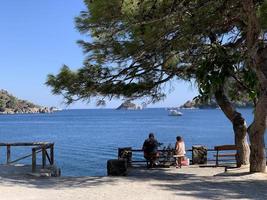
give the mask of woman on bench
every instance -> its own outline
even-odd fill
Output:
[[[176,158],[176,168],[181,168],[182,164],[183,159],[184,160],[186,152],[185,149],[185,144],[182,137],[181,136],[177,136],[176,139],[175,149],[175,153],[174,157]]]

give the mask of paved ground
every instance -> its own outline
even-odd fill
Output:
[[[49,178],[38,178],[21,174],[12,174],[3,172],[4,168],[0,166],[0,186],[1,200],[45,200],[49,199],[54,200],[87,200],[91,199],[102,200],[146,200],[154,199],[152,200],[199,199],[267,199],[267,174],[249,174],[247,168],[236,170],[231,170],[224,174],[224,168],[202,168],[191,166],[180,169],[172,168],[146,170],[148,169],[134,169],[130,171],[129,176],[125,177],[71,177]]]

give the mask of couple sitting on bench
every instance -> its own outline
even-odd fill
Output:
[[[159,157],[159,155],[158,148],[160,144],[155,138],[153,133],[150,133],[148,139],[145,140],[142,150],[144,151],[144,158],[146,159],[148,168],[151,168],[156,166],[156,161]],[[175,153],[174,157],[176,162],[176,168],[181,168],[182,164],[187,165],[189,165],[189,163],[187,159],[185,159],[185,145],[183,140],[181,136],[177,136],[176,139],[175,150],[174,154]]]

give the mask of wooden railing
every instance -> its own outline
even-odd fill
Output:
[[[129,150],[132,152],[132,158],[131,162],[133,163],[144,162],[146,161],[143,159],[143,150],[141,149],[133,149]],[[216,162],[216,159],[214,159],[214,155],[216,155],[217,150],[208,148],[207,151],[207,162]],[[186,156],[192,160],[193,160],[192,149],[186,149]],[[175,150],[173,149],[160,149],[157,151],[162,153],[171,152]],[[136,154],[138,154],[140,159],[134,159],[136,158]],[[227,159],[228,160],[230,161],[234,159]],[[218,160],[221,161],[227,160],[225,159],[223,160]],[[266,152],[267,152],[267,147],[266,150],[265,148]],[[122,149],[124,148],[120,148],[118,149]],[[119,153],[118,156],[119,157],[120,157]],[[266,158],[267,160],[267,157]]]
[[[130,157],[130,162],[133,163],[143,163],[147,161],[143,158],[143,150],[141,149],[132,149],[128,151],[132,152],[131,153]],[[157,150],[163,157],[164,159],[164,156],[166,161],[167,159],[168,161],[169,157],[166,158],[166,155],[170,155],[175,153],[173,152],[176,151],[172,148],[173,149],[169,149],[165,148],[167,149],[161,149]],[[186,155],[189,159],[190,157],[192,162],[192,149],[186,149]],[[214,160],[213,156],[208,156],[207,159],[208,162],[215,162],[215,158]],[[210,153],[213,154],[216,152],[214,149],[207,149],[207,153],[210,154]],[[120,150],[118,150],[118,158],[122,157],[121,156]],[[136,155],[140,155],[137,157],[140,159],[137,159]],[[125,148],[118,148],[121,149],[125,149]],[[127,148],[131,148],[129,147],[126,147],[127,150]]]
[[[126,155],[127,161],[131,163],[130,164],[136,163],[140,163],[147,162],[143,157],[143,150],[141,149],[129,149],[128,152],[130,152],[130,155]],[[164,162],[162,163],[166,162],[171,161],[169,160],[173,157],[172,154],[174,153],[174,149],[160,149],[156,151],[159,152],[159,161]],[[126,148],[119,148],[118,153],[118,158],[120,158],[124,156],[120,153]],[[139,159],[134,159],[136,158],[136,154],[138,154],[140,155]],[[127,147],[126,150],[127,152]]]
[[[219,161],[224,164],[224,166],[228,167],[232,165],[236,164],[236,158],[234,158],[234,156],[218,156],[217,149],[218,148],[209,149],[211,148],[204,148],[204,152],[202,153],[200,148],[200,154],[197,153],[193,150],[197,147],[193,145],[192,149],[187,149],[186,152],[186,157],[189,158],[191,157],[190,162],[192,164],[200,164],[201,167],[214,167],[218,166]],[[129,167],[135,163],[147,163],[147,160],[145,160],[142,149],[134,149],[131,147],[124,147],[122,148],[118,148],[118,159],[124,159],[128,162],[127,163]],[[157,150],[159,152],[159,156],[157,161],[161,164],[161,163],[165,163],[174,164],[175,160],[172,155],[174,155],[174,150],[173,148],[167,149],[169,148],[165,148]],[[205,147],[203,146],[197,145],[200,147]],[[237,149],[231,149],[234,151]],[[265,149],[267,153],[267,149],[265,148]],[[222,159],[217,158],[222,157]],[[216,157],[216,159],[213,158]]]
[[[44,142],[26,142],[24,143],[0,143],[0,147],[6,147],[6,164],[12,164],[27,158],[32,157],[32,172],[34,172],[36,171],[37,163],[37,154],[40,153],[42,154],[42,168],[45,168],[47,159],[50,165],[54,165],[54,143]],[[14,160],[11,160],[11,147],[32,147],[32,153],[18,158]],[[47,151],[50,150],[49,152]]]

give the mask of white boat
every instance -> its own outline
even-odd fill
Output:
[[[167,115],[172,116],[181,116],[184,115],[180,112],[176,110],[169,110],[169,114]]]

